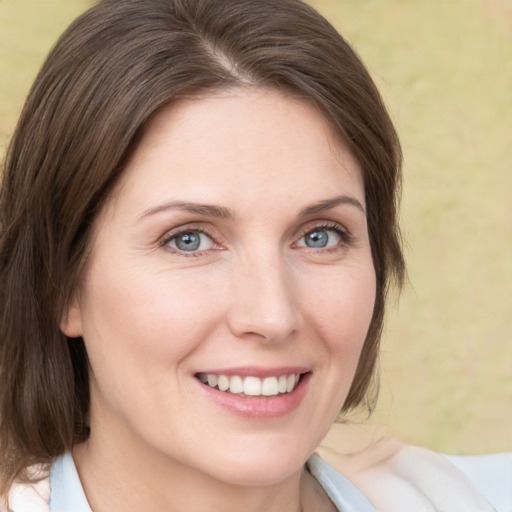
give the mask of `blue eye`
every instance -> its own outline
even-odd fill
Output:
[[[315,228],[304,235],[300,240],[298,246],[305,246],[311,248],[319,248],[319,249],[331,247],[337,245],[343,239],[340,233],[337,229],[331,228]]]
[[[179,251],[188,252],[201,251],[210,249],[213,246],[214,242],[209,236],[202,232],[197,230],[186,230],[188,231],[183,231],[172,236],[167,240],[166,245],[170,246],[170,247]]]

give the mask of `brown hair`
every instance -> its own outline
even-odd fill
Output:
[[[121,171],[127,154],[148,119],[165,104],[215,89],[240,86],[276,88],[311,102],[328,118],[363,169],[371,247],[377,280],[377,296],[374,313],[357,371],[344,410],[357,406],[366,395],[376,361],[389,279],[394,275],[400,285],[405,271],[397,224],[396,204],[400,178],[401,151],[395,130],[370,75],[349,45],[324,18],[300,0],[104,0],[74,21],[55,46],[34,83],[7,153],[0,203],[0,465],[7,482],[30,463],[48,462],[88,437],[87,420],[89,407],[88,364],[83,340],[65,338],[58,325],[81,274],[91,241],[91,225]]]

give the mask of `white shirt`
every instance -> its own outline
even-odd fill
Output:
[[[421,448],[395,443],[400,448],[383,459],[381,450],[376,458],[374,453],[354,456],[335,455],[335,468],[315,454],[307,462],[308,469],[317,480],[340,512],[512,512],[512,453],[478,456],[444,456]],[[10,506],[13,512],[92,512],[81,484],[72,456],[68,453],[54,461],[48,478],[31,485],[23,484],[13,484],[9,496]]]

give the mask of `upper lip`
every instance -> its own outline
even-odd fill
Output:
[[[196,373],[208,374],[246,377],[251,376],[261,378],[294,374],[303,374],[308,372],[312,369],[304,366],[291,366],[269,367],[244,366],[242,367],[234,367],[219,369],[219,368],[202,370]]]

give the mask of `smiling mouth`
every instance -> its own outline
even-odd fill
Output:
[[[236,375],[229,376],[221,374],[199,373],[195,376],[204,384],[219,391],[247,397],[265,397],[278,396],[290,393],[295,389],[302,375],[298,373],[260,378],[253,376],[248,376],[244,377]]]

